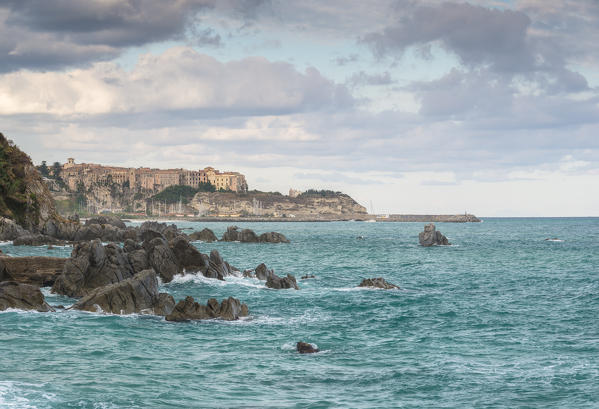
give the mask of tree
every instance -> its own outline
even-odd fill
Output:
[[[60,163],[55,161],[52,167],[52,171],[53,175],[56,179],[60,178],[61,170],[62,172],[62,167]]]
[[[42,161],[41,165],[37,167],[38,170],[43,177],[49,177],[50,171],[47,165],[47,163],[46,161]]]

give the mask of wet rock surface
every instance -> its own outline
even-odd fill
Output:
[[[67,260],[63,258],[47,257],[30,256],[26,257],[0,257],[0,281],[4,281],[8,280],[40,287],[53,285],[57,278],[62,272]]]
[[[450,245],[450,244],[446,236],[445,236],[439,231],[437,231],[435,226],[432,222],[425,226],[423,232],[419,233],[419,242],[421,246],[428,247],[436,245]]]
[[[100,310],[107,313],[120,314],[145,313],[159,315],[167,315],[171,313],[175,305],[174,300],[170,295],[158,292],[158,282],[156,274],[153,270],[149,269],[141,272],[130,278],[120,282],[98,288],[93,291],[75,303],[72,308],[75,309],[96,312]]]
[[[274,289],[292,289],[299,290],[296,279],[293,275],[289,274],[285,277],[279,277],[273,273],[273,274],[268,277],[266,283],[266,287]]]
[[[229,226],[220,240],[229,242],[236,241],[247,243],[289,243],[289,241],[282,233],[272,232],[264,233],[259,236],[253,231],[249,229],[245,229],[239,230],[239,227],[235,226]]]
[[[204,229],[198,232],[193,233],[189,236],[191,240],[197,240],[205,242],[213,242],[218,240],[216,236],[213,231],[207,228],[204,228]]]
[[[318,348],[316,348],[311,344],[303,342],[299,341],[301,342],[297,342],[296,347],[297,352],[301,354],[303,354],[316,353],[320,351]]]
[[[230,297],[224,300],[219,304],[217,300],[213,298],[209,299],[206,305],[201,305],[194,300],[190,295],[184,299],[178,302],[171,313],[164,318],[168,321],[179,321],[198,320],[211,319],[236,320],[242,317],[250,315],[247,305],[242,303],[237,299]]]
[[[38,287],[32,285],[19,283],[12,281],[0,282],[0,311],[12,308],[27,310],[33,310],[43,312],[53,311],[53,309],[46,303],[43,295]]]
[[[95,240],[77,244],[73,250],[70,258],[66,262],[62,274],[58,276],[52,288],[52,292],[73,297],[81,297],[86,295],[93,289],[125,280],[132,277],[135,272],[126,255],[120,247],[113,243],[103,246],[100,240]]]
[[[377,278],[373,278],[365,279],[359,284],[359,287],[368,287],[386,289],[400,289],[400,287],[391,283],[387,282],[386,280],[381,277]]]

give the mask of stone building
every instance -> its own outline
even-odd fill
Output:
[[[218,189],[229,190],[236,192],[247,192],[248,188],[245,176],[237,172],[221,172],[211,167],[207,167],[198,171],[182,169],[166,169],[134,168],[112,167],[86,163],[76,164],[74,158],[69,158],[62,168],[62,177],[71,191],[76,191],[82,188],[87,189],[93,185],[110,185],[115,184],[123,186],[127,185],[131,188],[154,192],[158,192],[170,186],[183,185],[198,188],[200,183],[210,183]]]

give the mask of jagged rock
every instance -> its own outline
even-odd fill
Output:
[[[399,289],[401,288],[397,286],[388,282],[382,278],[378,277],[380,278],[376,278],[364,279],[359,285],[359,287],[372,287],[384,289]]]
[[[242,275],[243,275],[244,278],[256,278],[255,271],[254,269],[248,269],[244,270]]]
[[[138,231],[136,228],[132,227],[128,227],[125,229],[120,231],[122,241],[129,240],[138,241]]]
[[[228,262],[224,261],[217,250],[212,250],[209,257],[208,269],[204,275],[210,278],[216,278],[224,281],[224,277],[229,275],[233,275],[236,270],[230,266]]]
[[[134,271],[126,255],[120,247],[113,243],[103,246],[99,239],[77,244],[73,250],[70,258],[66,261],[63,272],[56,280],[52,288],[52,292],[73,297],[79,297],[87,295],[93,289],[125,280],[133,276]]]
[[[180,274],[182,270],[179,266],[176,258],[172,250],[164,239],[157,237],[148,242],[144,242],[143,246],[147,253],[149,265],[158,273],[164,283],[170,282],[176,274]]]
[[[126,252],[131,252],[133,251],[142,249],[142,246],[135,241],[131,239],[125,239],[123,245],[123,250]]]
[[[55,219],[51,219],[47,221],[42,229],[42,233],[48,236],[56,238],[61,240],[74,241],[78,230],[82,227],[79,222],[78,217],[76,222],[73,217],[66,221]]]
[[[439,231],[437,231],[435,226],[432,222],[425,226],[423,232],[419,233],[419,241],[421,246],[427,247],[435,245],[450,245],[448,239]]]
[[[67,218],[68,221],[76,223],[80,223],[80,219],[79,215],[75,213],[76,214],[69,215]]]
[[[0,241],[5,241],[14,240],[20,237],[31,233],[24,229],[12,220],[4,217],[0,217]]]
[[[203,275],[208,269],[209,263],[206,263],[206,259],[202,255],[194,246],[190,244],[187,238],[183,236],[178,236],[170,242],[170,246],[178,263],[180,269],[186,272],[196,272],[200,271]]]
[[[259,241],[261,242],[276,243],[290,243],[290,242],[283,234],[276,232],[267,232],[269,233],[264,233],[259,236]]]
[[[80,242],[85,241],[89,241],[101,238],[103,233],[102,226],[97,224],[92,224],[88,226],[81,226],[77,231],[74,236],[74,241]]]
[[[46,235],[40,234],[27,234],[29,235],[24,235],[17,238],[13,241],[13,245],[18,246],[39,246],[51,244],[65,244],[57,239]]]
[[[129,261],[135,273],[138,273],[142,271],[151,268],[149,263],[147,253],[143,248],[138,250],[134,250],[126,253]]]
[[[301,277],[302,280],[309,279],[314,279],[317,277],[314,275],[305,275]]]
[[[82,310],[95,312],[99,309],[108,313],[118,314],[147,313],[159,315],[167,315],[171,313],[174,307],[174,299],[169,295],[165,293],[159,295],[156,273],[150,269],[141,272],[130,278],[120,282],[97,288],[74,304],[72,308]]]
[[[139,230],[139,236],[142,241],[148,241],[152,239],[157,237],[161,237],[168,241],[173,239],[180,234],[178,230],[174,224],[170,226],[165,223],[160,223],[153,221],[147,221],[140,225]]]
[[[102,215],[100,216],[92,217],[85,222],[85,225],[88,226],[93,224],[104,225],[110,225],[119,229],[125,229],[126,227],[125,223],[116,216],[112,215]]]
[[[292,288],[296,290],[299,290],[295,277],[291,274],[287,274],[287,276],[282,278],[278,276],[273,273],[273,274],[268,277],[266,283],[266,287],[277,289],[288,289]]]
[[[193,240],[199,240],[205,242],[212,242],[217,241],[217,238],[213,231],[207,228],[205,228],[199,232],[195,232],[190,235],[190,239]]]
[[[21,283],[34,285],[40,287],[53,285],[57,278],[62,272],[67,259],[62,258],[48,257],[29,256],[27,257],[0,257],[0,281],[15,281]]]
[[[303,342],[299,341],[301,342],[297,342],[296,348],[298,353],[303,354],[312,353],[316,353],[320,351],[318,348],[316,348],[311,344]]]
[[[54,311],[45,301],[44,297],[39,288],[32,285],[19,283],[12,281],[0,282],[0,311],[10,308],[29,310],[35,310],[41,312]]]
[[[274,275],[274,270],[270,269],[268,269],[266,265],[263,263],[256,267],[255,272],[255,277],[260,280],[267,280],[268,278],[269,277]]]
[[[248,243],[249,242],[259,242],[259,238],[256,233],[249,229],[244,229],[240,231],[237,226],[229,226],[226,231],[223,235],[221,241],[225,241],[229,242],[236,241]]]
[[[207,305],[201,305],[194,301],[193,297],[188,296],[183,300],[179,301],[172,312],[164,318],[168,321],[177,321],[198,320],[219,318],[225,320],[236,320],[240,317],[247,316],[249,312],[247,305],[232,297],[222,301],[220,305],[216,299],[212,298],[208,300]]]

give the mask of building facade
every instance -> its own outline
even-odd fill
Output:
[[[217,190],[228,190],[239,193],[247,192],[248,188],[245,176],[237,172],[221,172],[211,167],[207,167],[201,170],[134,168],[112,167],[86,163],[76,164],[74,158],[68,158],[67,162],[62,166],[62,178],[72,192],[83,189],[87,189],[94,184],[107,185],[117,184],[123,187],[127,186],[133,189],[142,189],[147,191],[158,192],[170,186],[180,185],[189,186],[197,189],[201,183],[210,183],[215,186]]]

